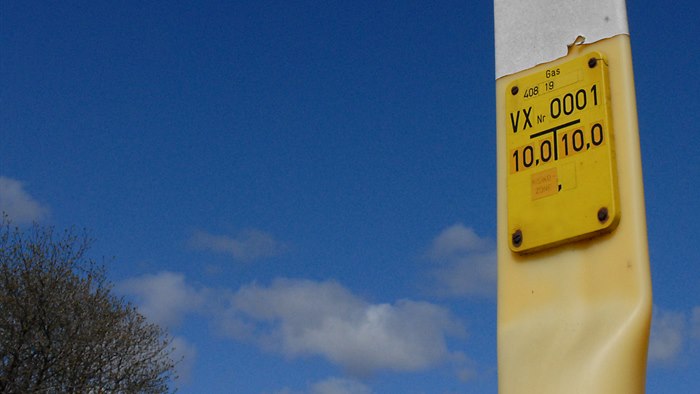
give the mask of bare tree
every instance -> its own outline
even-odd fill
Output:
[[[172,356],[171,338],[159,326],[147,322],[134,306],[111,294],[111,286],[105,278],[104,268],[85,255],[92,241],[85,235],[77,235],[71,229],[57,235],[53,228],[36,225],[26,230],[12,227],[6,218],[0,222],[0,393],[107,392],[141,392],[154,393],[167,392],[170,380],[174,378],[174,363]]]

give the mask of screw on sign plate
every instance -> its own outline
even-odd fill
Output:
[[[609,217],[609,213],[607,208],[605,207],[603,207],[598,210],[597,217],[600,222],[603,223],[607,221]]]
[[[512,235],[512,242],[515,247],[519,247],[522,243],[523,237],[522,231],[518,229]]]

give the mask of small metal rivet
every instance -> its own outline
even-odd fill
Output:
[[[517,95],[517,94],[519,90],[520,89],[516,86],[513,86],[511,89],[512,96],[513,95]]]
[[[522,231],[520,230],[516,230],[512,235],[512,242],[515,247],[519,247],[522,243],[523,238]]]
[[[588,64],[589,68],[593,68],[596,67],[597,63],[597,59],[595,58],[590,58],[588,62]]]
[[[609,217],[608,209],[605,207],[603,207],[598,210],[597,217],[600,222],[603,223],[607,221]]]

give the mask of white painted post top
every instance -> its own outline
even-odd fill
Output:
[[[621,34],[629,34],[627,20],[625,0],[494,0],[496,79],[506,75],[512,74],[561,57],[567,54],[567,45],[573,44],[578,36],[585,37],[585,43],[591,43]]]

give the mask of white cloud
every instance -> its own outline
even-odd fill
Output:
[[[150,321],[164,327],[171,327],[180,323],[187,313],[202,309],[208,304],[207,289],[197,290],[186,282],[183,274],[165,271],[152,275],[145,275],[129,279],[116,284],[115,291],[134,298],[140,312]],[[197,348],[183,336],[173,336],[171,344],[173,348],[172,359],[180,362],[175,366],[179,377],[179,383],[185,384],[189,382],[197,355]]]
[[[216,235],[201,231],[196,231],[190,239],[189,244],[196,249],[228,254],[237,260],[244,261],[250,261],[263,258],[272,257],[281,254],[286,250],[286,246],[267,233],[257,230],[248,230],[241,233],[236,238],[225,235]]]
[[[336,378],[330,378],[312,385],[310,392],[312,394],[371,394],[371,389],[367,386],[355,380]]]
[[[164,271],[154,275],[145,275],[129,279],[119,283],[116,288],[117,292],[134,297],[139,307],[139,311],[150,320],[160,325],[171,326],[179,324],[185,314],[198,308],[205,302],[205,296],[202,291],[198,291],[193,287],[185,283],[185,278],[183,274]]]
[[[442,296],[495,296],[497,274],[496,253],[490,240],[478,236],[473,229],[466,227],[462,224],[456,224],[442,231],[433,241],[428,256],[436,265],[430,275],[434,281],[432,285],[433,292]]]
[[[284,388],[284,389],[277,390],[272,393],[275,394],[304,394],[303,392],[297,391],[292,390],[288,388]],[[263,394],[266,394],[266,392],[263,392]]]
[[[235,292],[225,289],[196,288],[187,282],[183,274],[164,271],[154,275],[144,275],[120,282],[114,289],[119,293],[132,297],[143,314],[153,322],[165,326],[177,325],[188,313],[195,313],[210,320],[220,333],[235,340],[251,341],[266,350],[282,354],[290,358],[309,356],[320,356],[341,367],[354,376],[365,376],[381,370],[400,371],[420,371],[448,362],[460,367],[464,354],[448,350],[447,337],[464,337],[465,330],[461,323],[445,308],[426,302],[402,300],[392,303],[370,303],[333,281],[276,279],[268,287],[254,283],[243,286]],[[352,380],[332,379],[307,387],[310,393],[367,393],[365,386]],[[184,356],[184,361],[177,367],[181,376],[186,380],[198,350],[184,338],[176,337],[173,344],[176,350],[175,357]]]
[[[434,259],[441,259],[458,258],[467,253],[483,251],[488,248],[490,244],[487,239],[479,237],[472,228],[467,227],[460,223],[458,223],[445,229],[433,240],[430,252],[430,256]]]
[[[378,370],[413,371],[425,369],[440,363],[450,357],[445,338],[450,335],[462,335],[464,330],[460,323],[445,309],[429,303],[404,300],[391,304],[370,304],[351,293],[340,285],[333,281],[319,282],[300,280],[277,279],[268,287],[262,287],[255,284],[242,287],[232,298],[232,304],[229,316],[247,320],[253,324],[254,336],[263,346],[291,357],[306,355],[319,355],[343,367],[353,374],[367,374]],[[232,332],[232,336],[239,338],[239,332]]]
[[[24,184],[11,178],[0,176],[0,213],[4,212],[8,215],[10,219],[18,223],[29,223],[33,221],[40,220],[48,214],[48,208],[37,201],[24,190]]]
[[[438,288],[434,291],[438,294],[444,296],[495,296],[497,275],[496,266],[496,252],[491,253],[473,254],[459,258],[453,259],[435,270],[432,274],[438,284]]]
[[[691,338],[700,340],[700,306],[695,306],[697,307],[694,307],[691,313]]]
[[[674,361],[683,349],[683,345],[685,340],[686,320],[685,316],[682,312],[668,311],[655,307],[653,315],[648,356],[650,362],[661,362],[666,363]]]
[[[477,370],[477,363],[472,359],[463,354],[459,354],[454,358],[458,359],[457,367],[455,372],[458,379],[463,382],[467,382],[475,379],[479,374]]]
[[[366,385],[356,380],[343,378],[332,377],[315,383],[310,385],[306,391],[299,391],[286,388],[277,391],[273,394],[371,394],[372,390]]]
[[[190,381],[191,376],[197,354],[197,350],[196,346],[183,337],[177,336],[173,338],[172,345],[174,349],[172,356],[174,360],[179,361],[176,367],[180,382],[186,384]]]

